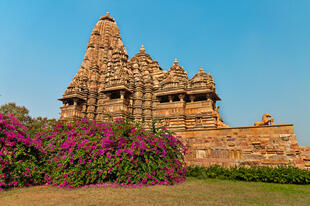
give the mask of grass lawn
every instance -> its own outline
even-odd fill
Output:
[[[175,205],[179,206],[184,205],[230,205],[234,206],[241,205],[277,205],[282,206],[287,205],[291,206],[296,205],[310,206],[310,185],[286,185],[266,183],[258,183],[240,182],[210,179],[206,180],[192,179],[188,179],[186,182],[172,186],[155,186],[139,188],[119,188],[105,187],[91,188],[65,189],[49,186],[41,186],[18,189],[13,189],[6,192],[0,192],[0,206],[13,205],[47,205],[101,205]]]

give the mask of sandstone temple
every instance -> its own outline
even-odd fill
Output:
[[[147,53],[142,45],[139,52],[130,59],[121,38],[119,29],[114,19],[108,14],[100,18],[92,31],[81,67],[59,100],[63,102],[61,109],[61,120],[73,121],[85,117],[89,119],[101,121],[111,117],[116,118],[127,118],[141,122],[147,127],[156,119],[173,131],[189,146],[189,152],[186,159],[190,164],[198,164],[203,165],[220,164],[224,166],[245,165],[268,165],[273,166],[281,164],[303,167],[310,167],[310,148],[298,146],[292,124],[282,125],[273,125],[273,117],[270,121],[266,116],[266,122],[258,123],[250,127],[230,127],[224,123],[219,113],[219,108],[215,102],[221,100],[217,93],[213,77],[201,68],[193,78],[189,79],[184,68],[175,60],[168,71],[164,71],[154,59]]]

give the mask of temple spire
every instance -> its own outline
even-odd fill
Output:
[[[179,59],[175,58],[174,63],[176,65],[178,65],[178,60]]]
[[[143,53],[145,52],[145,49],[142,43],[141,45],[140,52]]]
[[[103,16],[98,20],[108,20],[114,22],[115,22],[115,19],[111,17],[109,12],[107,12],[105,16]]]

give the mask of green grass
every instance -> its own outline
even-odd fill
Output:
[[[261,183],[233,181],[210,179],[202,180],[190,178],[186,182],[171,186],[157,186],[138,188],[115,188],[107,187],[89,188],[65,189],[48,186],[42,186],[17,189],[13,189],[6,192],[0,192],[0,206],[13,205],[92,205],[175,205],[179,206],[184,205],[230,205],[234,206],[241,205],[277,205],[281,206],[290,205],[290,206],[297,205],[307,206],[310,205],[310,185],[285,185],[269,183]]]

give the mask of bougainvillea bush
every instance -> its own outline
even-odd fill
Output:
[[[55,126],[37,134],[36,138],[42,141],[45,153],[46,177],[47,183],[64,187],[77,187],[85,185],[105,183],[110,182],[124,184],[172,184],[184,180],[185,176],[185,167],[183,159],[185,149],[183,145],[179,140],[162,130],[155,135],[148,132],[138,127],[126,120],[118,119],[110,123],[102,123],[83,119],[74,123],[70,123],[58,122]]]
[[[42,171],[41,152],[42,146],[40,142],[34,139],[30,138],[27,132],[27,128],[23,125],[12,115],[4,115],[0,113],[0,190],[5,189],[11,187],[22,187],[24,186],[42,184],[44,181],[44,176]]]

